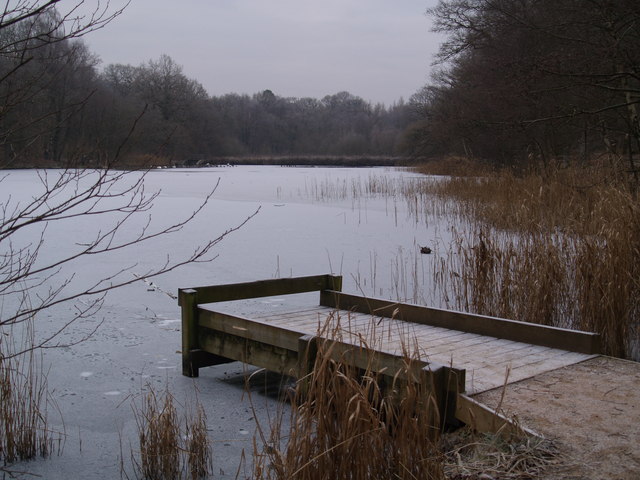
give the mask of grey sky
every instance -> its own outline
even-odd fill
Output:
[[[268,89],[281,96],[318,98],[345,90],[375,103],[382,102],[388,105],[402,97],[406,99],[428,81],[433,57],[441,38],[430,32],[431,22],[424,12],[437,0],[181,0],[133,0],[123,14],[102,30],[90,34],[85,40],[93,52],[100,56],[104,65],[112,63],[139,64],[166,54],[183,67],[185,75],[200,81],[212,96],[233,92],[251,94]],[[112,0],[112,6],[122,5],[125,0]]]

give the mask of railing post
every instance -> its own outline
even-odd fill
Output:
[[[193,352],[198,348],[197,330],[198,322],[198,314],[197,291],[194,289],[185,289],[179,291],[179,303],[181,307],[182,317],[182,374],[189,377],[198,377],[198,366]]]
[[[342,291],[342,276],[330,275],[328,277],[329,289],[331,290],[338,291]]]
[[[324,281],[324,286],[320,288],[319,296],[320,298],[319,305],[330,306],[335,308],[339,308],[339,303],[338,299],[339,293],[335,292],[342,292],[342,276],[327,274]]]

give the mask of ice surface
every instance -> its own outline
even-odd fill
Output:
[[[218,183],[211,200],[194,221],[171,235],[103,256],[82,257],[64,267],[57,280],[72,278],[65,290],[70,293],[123,270],[122,278],[131,278],[165,262],[168,255],[173,261],[188,256],[196,246],[217,237],[258,210],[258,214],[239,230],[228,235],[213,251],[214,261],[190,265],[152,280],[155,288],[141,282],[110,293],[98,315],[71,326],[58,340],[69,344],[98,327],[90,339],[72,347],[45,351],[45,370],[49,372],[49,389],[65,422],[50,413],[50,426],[65,432],[66,444],[64,454],[47,460],[26,463],[21,468],[47,478],[119,478],[121,437],[127,463],[129,447],[135,449],[135,425],[131,405],[150,384],[160,391],[169,386],[183,405],[196,395],[206,407],[214,450],[215,471],[227,472],[213,478],[234,478],[243,448],[250,458],[255,419],[243,391],[244,366],[236,363],[204,369],[197,381],[180,376],[180,311],[174,297],[178,288],[323,273],[343,274],[345,291],[373,296],[429,303],[431,268],[449,241],[448,226],[441,220],[415,221],[403,199],[352,192],[374,177],[392,180],[415,178],[413,172],[387,168],[319,168],[229,167],[223,168],[153,170],[146,175],[145,191],[160,191],[151,210],[129,220],[119,239],[134,238],[151,215],[151,228],[165,227],[191,214]],[[119,219],[118,215],[85,217],[47,225],[39,262],[46,263],[72,254]],[[34,170],[10,171],[1,183],[3,198],[25,205],[43,186]],[[295,302],[317,302],[316,294],[253,300],[236,307],[241,314],[281,308]],[[55,307],[37,320],[37,335],[49,334],[74,313],[73,304]],[[34,227],[14,236],[15,242],[36,245],[43,229]],[[260,396],[256,412],[266,423],[266,408],[276,411],[272,397]],[[431,245],[434,255],[420,255],[419,246]],[[3,298],[3,315],[12,308],[11,298]]]

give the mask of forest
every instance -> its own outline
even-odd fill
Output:
[[[546,164],[552,161],[585,160],[605,154],[622,159],[637,176],[637,155],[640,145],[638,106],[640,99],[640,5],[634,0],[442,0],[427,12],[434,30],[444,35],[431,81],[407,100],[389,106],[373,104],[345,91],[319,98],[283,98],[267,88],[252,95],[231,93],[212,97],[198,80],[186,77],[178,61],[164,54],[139,65],[112,64],[103,66],[81,38],[94,29],[103,27],[117,15],[87,19],[85,26],[59,14],[54,1],[43,5],[47,8],[8,11],[0,21],[0,168],[59,166],[142,166],[205,163],[222,157],[291,156],[403,156],[420,159],[460,156],[499,165]]]
[[[320,98],[282,98],[268,89],[253,95],[231,93],[212,97],[198,81],[187,77],[178,63],[165,54],[140,65],[111,64],[101,67],[98,57],[91,52],[81,37],[109,18],[90,23],[86,31],[72,25],[52,7],[17,21],[3,20],[0,26],[0,168],[36,167],[99,166],[114,165],[131,167],[184,164],[230,156],[337,155],[392,155],[398,153],[402,133],[410,121],[410,107],[401,100],[392,106],[374,105],[346,91]]]
[[[431,82],[411,99],[420,111],[420,120],[412,125],[408,134],[413,154],[428,156],[456,155],[483,159],[497,165],[546,164],[553,160],[586,160],[604,154],[620,157],[637,174],[637,166],[634,162],[640,147],[640,126],[638,118],[638,104],[640,100],[640,3],[633,0],[450,0],[440,2],[428,12],[434,22],[434,29],[446,37],[437,58],[439,66]]]

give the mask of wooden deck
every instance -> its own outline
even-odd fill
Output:
[[[299,335],[315,335],[320,328],[328,326],[340,335],[345,342],[357,345],[363,340],[377,351],[400,356],[407,347],[415,352],[426,362],[452,366],[466,371],[465,392],[470,395],[486,391],[504,385],[506,379],[510,383],[592,358],[596,355],[548,347],[445,328],[398,320],[386,317],[349,311],[325,306],[254,316],[254,321],[285,328]]]
[[[404,352],[418,357],[424,374],[441,400],[454,397],[454,404],[449,403],[457,418],[467,423],[487,413],[468,396],[593,358],[599,353],[599,337],[594,334],[530,324],[515,321],[349,295],[341,292],[341,276],[322,275],[317,276],[185,289],[179,291],[179,302],[182,308],[183,346],[183,374],[198,377],[198,369],[209,365],[238,360],[299,378],[307,372],[308,361],[302,358],[308,354],[311,342],[322,332],[331,332],[330,338],[340,344],[339,352],[361,349],[376,352],[381,369],[396,372]],[[261,313],[248,318],[223,311],[216,302],[307,292],[320,290],[320,304],[273,313]],[[490,412],[490,429],[498,428],[495,414]],[[355,365],[360,356],[352,356]]]

